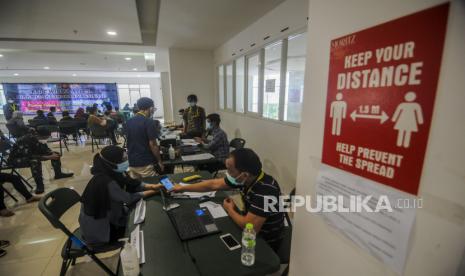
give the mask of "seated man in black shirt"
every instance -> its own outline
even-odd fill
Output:
[[[47,115],[47,119],[49,124],[51,125],[55,125],[57,124],[57,120],[55,116],[56,109],[57,108],[53,106],[49,108],[50,112]]]
[[[55,179],[71,177],[75,174],[71,173],[65,173],[61,171],[61,158],[60,154],[51,150],[46,143],[39,142],[41,141],[39,140],[48,138],[51,135],[47,129],[39,129],[37,132],[37,136],[29,133],[17,139],[8,157],[8,164],[19,168],[30,167],[32,175],[36,184],[36,194],[40,194],[44,192],[44,186],[41,161],[45,161],[50,160],[55,173]]]
[[[265,209],[265,197],[274,197],[277,202],[281,193],[279,185],[273,177],[264,173],[260,159],[251,149],[243,148],[234,150],[226,160],[227,174],[226,178],[206,180],[196,184],[188,185],[176,185],[173,192],[182,192],[186,191],[201,192],[216,190],[222,190],[238,188],[241,192],[241,196],[245,211],[237,211],[235,204],[231,198],[224,199],[223,207],[235,223],[243,229],[247,223],[252,223],[259,236],[263,237],[275,251],[281,242],[284,225],[284,213]]]

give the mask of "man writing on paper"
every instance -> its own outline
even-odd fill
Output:
[[[284,226],[284,213],[276,212],[269,210],[265,210],[265,197],[275,197],[277,200],[281,193],[279,185],[273,177],[263,172],[261,161],[255,152],[247,148],[233,150],[225,162],[227,173],[225,178],[206,180],[199,183],[188,185],[176,185],[172,192],[183,192],[187,191],[198,192],[204,192],[217,190],[240,189],[242,201],[245,208],[244,212],[238,212],[234,203],[231,198],[224,199],[223,207],[235,223],[243,229],[247,223],[252,223],[257,233],[266,240],[269,245],[276,251],[280,243]]]

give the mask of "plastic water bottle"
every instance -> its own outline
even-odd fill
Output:
[[[125,242],[125,243],[124,247],[120,254],[122,267],[124,276],[138,276],[140,272],[139,261],[138,257],[137,256],[137,249],[129,242],[127,238],[123,239],[120,240]]]
[[[242,244],[241,261],[243,265],[247,266],[251,266],[254,264],[255,260],[255,256],[256,234],[254,230],[253,225],[252,223],[247,223],[246,226],[243,231],[242,238]]]
[[[169,150],[168,151],[169,155],[169,159],[171,160],[175,159],[175,151],[171,143]]]

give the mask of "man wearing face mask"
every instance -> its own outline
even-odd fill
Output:
[[[137,102],[137,106],[139,110],[132,118],[127,121],[127,143],[129,162],[129,174],[132,178],[137,179],[156,175],[155,165],[158,164],[160,171],[164,171],[164,168],[160,154],[160,150],[156,140],[159,136],[159,131],[154,120],[152,118],[155,111],[154,103],[152,99],[146,97],[142,97]]]
[[[8,98],[7,103],[3,106],[3,110],[5,118],[6,121],[10,120],[12,117],[14,111],[19,111],[19,107],[18,106],[13,100],[14,99]]]
[[[187,97],[187,102],[188,100],[189,107],[184,110],[183,118],[184,122],[184,137],[187,138],[202,137],[204,133],[205,129],[205,123],[206,117],[204,108],[197,106],[198,99],[196,95],[192,94]]]
[[[211,163],[199,166],[199,170],[206,170],[212,173],[220,169],[224,169],[224,163],[229,154],[229,144],[227,134],[220,128],[220,124],[221,120],[219,114],[214,113],[208,115],[206,121],[207,137],[204,139],[199,137],[195,137],[196,141],[201,144],[201,146],[207,149],[215,156],[218,161],[217,163]]]
[[[129,213],[129,207],[142,198],[153,195],[160,189],[161,185],[157,184],[144,184],[137,180],[132,179],[126,175],[126,171],[129,165],[127,156],[124,150],[117,146],[112,145],[104,148],[94,156],[91,172],[93,176],[87,185],[81,197],[81,207],[79,219],[80,227],[84,240],[91,246],[96,246],[115,242],[124,236]]]
[[[225,178],[207,180],[196,184],[186,185],[176,185],[173,191],[178,192],[190,191],[195,192],[203,192],[219,190],[236,189],[240,189],[244,210],[240,211],[236,210],[237,207],[231,198],[224,199],[223,207],[231,218],[239,227],[244,228],[247,223],[252,223],[257,233],[266,240],[269,245],[276,251],[281,241],[284,225],[284,213],[274,211],[265,209],[265,198],[274,197],[277,202],[281,193],[279,185],[273,177],[263,172],[261,161],[253,150],[246,148],[234,150],[226,160],[227,173]]]

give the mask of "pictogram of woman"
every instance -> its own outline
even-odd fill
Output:
[[[409,148],[410,142],[412,132],[418,132],[418,126],[424,123],[421,106],[417,103],[413,101],[416,99],[416,93],[411,91],[405,94],[404,98],[406,102],[404,102],[398,105],[392,118],[392,121],[395,122],[394,129],[398,130],[397,143],[395,144],[399,147]]]

